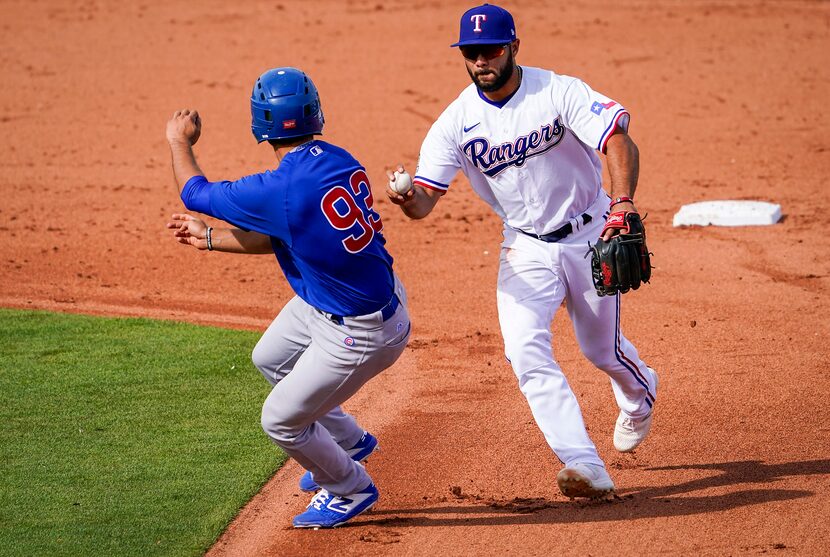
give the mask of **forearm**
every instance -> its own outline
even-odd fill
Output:
[[[609,139],[606,150],[607,164],[611,181],[610,188],[610,194],[613,199],[620,197],[633,197],[637,187],[639,172],[639,152],[636,145],[627,133],[617,133]]]
[[[237,228],[212,228],[210,234],[212,250],[230,253],[255,254],[269,254],[273,252],[269,236],[255,232],[247,232]]]
[[[189,142],[181,141],[170,142],[173,171],[178,190],[181,193],[183,187],[188,180],[194,176],[204,175],[196,161],[192,146]]]

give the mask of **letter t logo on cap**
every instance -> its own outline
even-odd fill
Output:
[[[474,27],[473,31],[478,33],[482,32],[481,26],[481,22],[487,20],[487,16],[484,14],[475,14],[471,16],[471,21],[475,23],[475,27]]]

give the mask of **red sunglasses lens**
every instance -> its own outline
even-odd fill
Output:
[[[484,57],[486,60],[490,60],[500,56],[505,52],[506,45],[469,45],[467,46],[461,46],[460,50],[464,58],[471,60],[477,60],[480,55]]]

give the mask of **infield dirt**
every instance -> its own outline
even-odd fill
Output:
[[[587,425],[618,486],[618,500],[601,504],[570,502],[554,486],[559,465],[535,425],[503,354],[494,307],[500,222],[460,178],[427,220],[412,223],[382,198],[385,169],[400,161],[413,170],[421,141],[432,121],[468,82],[461,58],[447,46],[456,38],[458,16],[473,3],[372,1],[140,2],[4,1],[0,6],[0,152],[1,306],[103,314],[148,316],[262,330],[292,294],[272,258],[199,253],[176,244],[163,225],[180,208],[170,171],[163,124],[176,108],[199,108],[205,125],[196,153],[209,178],[233,178],[270,167],[273,155],[250,136],[249,93],[254,79],[266,68],[291,64],[307,71],[320,89],[327,122],[324,139],[348,148],[367,168],[398,272],[409,289],[414,337],[402,361],[373,381],[348,406],[382,442],[368,467],[382,493],[375,511],[336,531],[294,531],[288,525],[308,500],[295,486],[301,470],[290,462],[245,509],[211,552],[218,555],[651,554],[826,554],[830,541],[829,309],[830,259],[825,240],[829,172],[830,2],[508,2],[522,42],[518,62],[580,77],[632,111],[631,133],[641,151],[641,179],[636,201],[646,220],[655,267],[651,284],[624,296],[623,328],[661,378],[653,434],[633,455],[616,454],[611,443],[616,408],[608,381],[580,355],[564,311],[555,319],[555,352],[581,402]],[[729,198],[780,202],[786,219],[775,227],[672,229],[672,215],[685,202]]]

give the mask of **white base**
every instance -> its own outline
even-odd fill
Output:
[[[723,200],[701,202],[685,205],[674,215],[673,226],[740,226],[771,225],[777,223],[781,217],[781,206],[773,203],[753,201]]]

